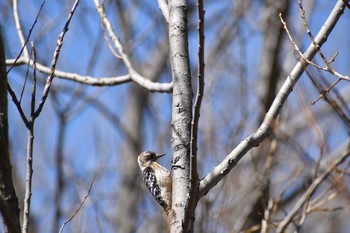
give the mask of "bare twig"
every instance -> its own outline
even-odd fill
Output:
[[[79,206],[71,216],[64,222],[59,231],[59,233],[62,233],[64,229],[65,226],[77,215],[83,206],[85,202],[89,196],[92,189],[95,178],[94,177],[91,183],[87,193],[84,197],[82,202],[81,202]]]
[[[8,85],[7,90],[11,97],[12,97],[12,101],[13,101],[16,107],[19,112],[22,119],[27,128],[29,127],[29,121],[26,116],[22,108],[20,103],[17,98],[15,93],[12,89],[8,83]]]
[[[330,173],[350,155],[350,147],[348,144],[348,146],[344,152],[331,164],[327,167],[327,168],[319,177],[314,180],[310,186],[306,191],[301,197],[292,209],[284,219],[278,226],[277,229],[277,233],[283,232],[285,228],[292,220],[295,215],[300,209],[306,201],[307,200],[309,199],[312,194],[323,181],[327,178]]]
[[[204,77],[205,71],[204,50],[204,46],[205,48],[204,41],[205,38],[204,33],[204,17],[205,11],[203,8],[203,0],[197,0],[198,14],[198,38],[199,42],[198,49],[198,69],[197,73],[198,81],[196,99],[194,105],[194,111],[191,124],[191,157],[193,161],[196,160],[197,152],[198,127],[200,114],[200,110],[203,96],[204,92],[204,84],[205,86]],[[197,170],[196,162],[192,162],[192,167],[191,165],[193,171]]]
[[[23,218],[22,233],[28,233],[29,222],[30,218],[29,219],[31,203],[32,189],[32,185],[33,163],[33,155],[34,133],[34,125],[35,119],[34,115],[35,107],[36,82],[36,72],[34,68],[33,73],[32,95],[31,100],[31,116],[28,123],[27,127],[28,131],[27,156],[26,178],[25,187],[24,207],[23,212]],[[33,64],[35,68],[36,56],[36,51],[34,45],[32,45],[32,50]]]
[[[60,52],[61,48],[63,44],[63,40],[65,35],[68,30],[69,24],[74,13],[80,1],[81,0],[76,0],[71,10],[69,15],[62,32],[61,33],[58,38],[56,47],[50,69],[50,75],[47,77],[46,82],[42,96],[41,100],[37,109],[35,112],[33,117],[35,118],[39,116],[41,112],[47,98],[53,80],[56,67],[56,65]]]
[[[324,90],[323,91],[316,99],[311,102],[312,105],[314,105],[318,100],[322,98],[337,84],[342,80],[339,77],[336,81],[327,88]]]
[[[106,31],[105,28],[104,24],[102,22],[101,26],[101,30],[102,28],[104,38],[108,46],[108,47],[114,56],[119,59],[122,59],[121,55],[117,53],[114,49],[112,43],[111,45],[111,40],[108,36]],[[101,4],[103,11],[104,9],[104,0],[103,0]]]
[[[332,97],[325,95],[323,95],[324,100],[327,102],[336,113],[339,117],[344,123],[347,127],[350,127],[350,118],[349,118],[344,110],[348,110],[349,111],[347,107],[346,102],[335,89],[333,89],[333,93],[335,93],[338,100],[340,100],[341,104],[338,104]],[[323,87],[314,76],[310,70],[306,70],[306,72],[311,81],[321,94],[323,93],[324,89]],[[326,85],[330,85],[327,80],[325,80],[322,76],[322,74],[320,74],[320,78],[324,80],[325,83],[326,81]]]
[[[197,152],[198,130],[200,111],[201,105],[204,92],[204,84],[205,86],[204,77],[205,71],[204,50],[205,46],[204,23],[204,16],[205,12],[203,4],[203,0],[197,0],[198,18],[198,42],[199,40],[198,49],[198,68],[197,75],[198,79],[196,99],[194,104],[194,108],[193,113],[191,124],[191,137],[190,146],[191,150],[190,161],[190,180],[191,178],[190,208],[195,208],[195,202],[197,198],[198,177],[197,162]]]
[[[338,54],[338,52],[336,52],[328,61],[327,59],[322,52],[320,48],[321,47],[315,40],[315,38],[311,32],[310,28],[309,27],[305,16],[305,12],[302,5],[301,0],[298,1],[302,20],[306,31],[310,38],[317,52],[321,57],[323,61],[326,65],[326,67],[323,67],[314,63],[311,59],[307,59],[301,51],[296,43],[293,39],[291,33],[290,33],[285,21],[284,21],[281,12],[279,15],[281,21],[285,29],[290,40],[293,45],[295,50],[303,61],[317,68],[318,69],[328,72],[337,77],[339,79],[330,86],[313,101],[312,100],[312,104],[315,104],[317,101],[325,96],[339,81],[344,80],[350,81],[350,76],[341,74],[334,69],[331,64],[335,59],[335,58]],[[347,2],[349,1],[345,1],[343,2]]]
[[[122,59],[121,55],[117,53],[113,47],[113,45],[111,43],[110,39],[107,34],[103,23],[101,26],[103,33],[104,38],[108,46],[108,47],[113,55],[117,58],[120,59]]]
[[[29,52],[26,46],[28,40],[29,39],[25,40],[24,36],[20,22],[20,20],[18,12],[18,2],[17,0],[13,0],[13,11],[14,19],[16,27],[16,28],[20,42],[22,46],[21,52],[25,53],[24,54],[24,57],[29,58],[30,56]]]
[[[253,134],[246,138],[218,165],[208,174],[204,178],[200,183],[200,197],[204,196],[212,188],[232,170],[240,160],[250,149],[259,145],[269,134],[274,123],[289,95],[292,91],[294,86],[308,65],[302,58],[295,66],[283,84],[271,106],[265,117],[263,122],[257,130]],[[315,39],[316,43],[320,46],[323,45],[344,11],[345,3],[341,1],[337,1],[332,11],[320,30]],[[309,62],[316,55],[317,51],[312,43],[303,55]]]
[[[171,92],[172,90],[172,83],[160,83],[152,82],[151,80],[147,79],[139,74],[133,67],[131,62],[128,56],[124,51],[123,47],[119,39],[116,35],[110,22],[106,16],[105,12],[102,5],[97,1],[99,0],[94,0],[95,6],[99,14],[103,24],[107,31],[112,41],[119,52],[120,55],[129,73],[132,80],[144,88],[152,92]]]
[[[36,50],[34,46],[33,42],[32,42],[33,66],[33,81],[32,88],[31,105],[31,112],[30,112],[32,120],[31,118],[30,120],[33,124],[34,125],[35,116],[34,118],[35,109],[35,105],[36,89]]]
[[[25,78],[22,89],[20,95],[19,100],[19,104],[21,104],[21,103],[25,89],[28,78],[29,70],[30,66],[31,65],[27,64],[26,75],[25,73]],[[32,53],[34,49],[32,45]],[[32,57],[32,54],[31,55]],[[34,59],[33,60],[34,62]]]
[[[294,40],[288,28],[286,23],[283,18],[282,13],[279,13],[279,16],[282,23],[287,34],[289,38],[289,39],[293,45],[295,50],[303,61],[306,62],[311,65],[319,69],[324,70],[326,71],[327,70],[318,65],[310,60],[306,59],[304,55],[299,48],[297,44]]]
[[[320,68],[327,71],[328,71],[333,74],[334,72],[334,70],[330,64],[330,63],[326,58],[322,52],[319,45],[315,42],[315,39],[308,25],[305,15],[305,11],[303,8],[301,0],[298,0],[299,9],[300,9],[301,16],[305,29],[311,40],[317,50],[318,54],[319,54],[326,65],[328,67],[324,68]],[[334,59],[334,55],[332,58]]]
[[[268,232],[268,225],[271,223],[270,218],[274,204],[274,202],[272,198],[269,198],[267,207],[265,208],[264,212],[264,216],[261,224],[261,228],[260,233],[264,233]]]
[[[317,202],[313,200],[311,201],[314,203],[311,203],[307,211],[309,212],[313,211],[317,211],[325,208],[320,208],[325,205],[335,198],[340,193],[336,192],[333,192],[324,199],[318,202]]]
[[[24,52],[24,57],[27,61],[28,59],[28,65],[30,61],[29,62],[30,57],[28,53],[28,50],[26,46],[28,42],[31,35],[33,29],[36,24],[45,3],[45,0],[43,0],[34,22],[32,25],[32,27],[30,29],[27,37],[25,41],[24,39],[24,35],[22,30],[21,27],[18,14],[17,4],[17,0],[14,0],[13,3],[14,14],[15,22],[17,30],[18,35],[22,46],[21,50],[9,69],[7,71],[8,74],[19,59],[20,59],[22,52]]]

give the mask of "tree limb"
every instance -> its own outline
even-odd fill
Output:
[[[115,47],[117,48],[124,63],[129,73],[131,79],[136,83],[146,89],[152,92],[170,92],[172,88],[172,83],[157,83],[150,81],[152,80],[147,79],[142,76],[134,69],[130,60],[128,56],[124,51],[123,47],[119,39],[116,35],[109,20],[107,18],[102,5],[97,1],[99,0],[94,0],[95,6],[106,29],[113,42]]]
[[[200,197],[206,195],[211,188],[212,188],[220,181],[236,166],[239,161],[250,149],[259,145],[269,134],[271,130],[271,127],[274,123],[289,95],[292,91],[294,86],[308,65],[308,64],[302,57],[295,66],[283,84],[271,106],[259,128],[251,135],[243,140],[227,157],[208,174],[204,178],[200,183]],[[320,48],[323,45],[344,11],[346,4],[344,1],[337,1],[335,6],[315,38],[315,41]],[[310,60],[317,54],[317,49],[312,42],[304,54],[305,59]]]
[[[189,205],[189,212],[193,212],[197,203],[198,199],[198,188],[199,182],[198,177],[197,158],[198,136],[198,130],[200,113],[201,105],[204,93],[204,84],[205,86],[204,77],[205,70],[204,51],[204,44],[205,40],[204,31],[204,16],[205,12],[203,4],[203,0],[197,0],[198,18],[198,42],[199,40],[198,49],[198,65],[197,76],[198,80],[196,97],[194,105],[193,115],[191,125],[191,142],[190,147],[191,151],[190,158],[190,174],[191,188]],[[192,228],[191,232],[193,232],[193,226],[194,220],[191,220],[192,225],[190,227]]]
[[[81,0],[76,0],[71,10],[63,29],[61,33],[58,38],[56,48],[53,57],[50,69],[50,75],[47,77],[46,82],[42,96],[41,100],[36,111],[34,113],[32,117],[37,118],[42,110],[43,107],[47,98],[51,85],[53,80],[56,67],[56,65],[63,43],[64,37],[69,28],[69,25],[73,15],[80,1]]]
[[[284,219],[278,226],[276,232],[279,233],[284,232],[285,227],[290,223],[295,215],[301,208],[306,201],[310,198],[312,194],[323,181],[327,178],[330,173],[350,155],[350,144],[349,144],[344,152],[329,166],[327,168],[321,175],[314,180],[310,186],[306,191],[301,197],[292,209]]]
[[[124,75],[120,76],[110,77],[100,77],[96,78],[89,76],[85,76],[75,73],[71,73],[58,70],[55,69],[54,74],[54,76],[65,79],[78,82],[83,84],[95,86],[113,86],[125,83],[132,81],[129,74]],[[9,59],[6,61],[6,65],[11,65],[15,63],[15,66],[20,65],[28,64],[28,63],[32,66],[33,62],[23,57],[22,57],[17,60],[13,59]],[[50,67],[45,66],[39,63],[36,63],[36,67],[37,71],[39,71],[48,75],[52,72],[51,71]]]
[[[166,0],[157,0],[158,2],[159,8],[161,11],[164,17],[166,22],[169,22],[169,8],[168,4]]]

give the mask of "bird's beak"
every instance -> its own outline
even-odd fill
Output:
[[[166,155],[167,154],[157,154],[157,159],[158,159]]]

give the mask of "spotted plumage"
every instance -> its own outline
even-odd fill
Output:
[[[169,171],[165,168],[156,162],[156,160],[165,155],[163,154],[157,154],[151,151],[145,151],[138,156],[138,163],[140,168],[142,172],[143,180],[146,186],[158,203],[163,207],[166,212],[170,211],[171,205],[171,175]]]

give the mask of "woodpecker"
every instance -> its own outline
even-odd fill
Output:
[[[150,151],[146,151],[141,153],[138,157],[138,164],[141,170],[142,174],[143,180],[148,189],[156,200],[163,208],[168,215],[171,208],[171,196],[172,190],[171,175],[169,171],[155,161],[160,158],[166,154],[158,154],[154,152]]]

